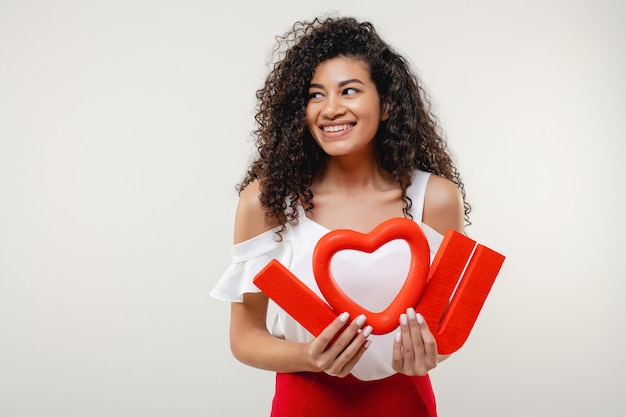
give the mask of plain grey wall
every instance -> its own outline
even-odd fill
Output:
[[[373,21],[383,36],[413,62],[427,89],[462,171],[473,210],[469,235],[508,257],[465,347],[431,373],[442,416],[623,416],[626,412],[623,388],[626,384],[623,243],[624,149],[626,8],[621,1],[322,1],[301,3],[290,0],[219,4],[195,0],[34,1],[0,0],[0,414],[4,417],[224,416],[267,415],[272,389],[272,374],[243,366],[231,358],[227,338],[229,305],[209,299],[208,293],[229,261],[235,190],[250,156],[254,92],[261,85],[273,39],[296,20],[335,11]]]

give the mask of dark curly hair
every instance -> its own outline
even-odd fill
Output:
[[[404,215],[410,217],[411,200],[406,194],[413,172],[418,169],[442,176],[454,182],[460,188],[464,201],[466,191],[448,150],[446,143],[439,132],[438,121],[432,113],[423,87],[405,59],[380,38],[372,24],[349,17],[318,17],[311,21],[296,22],[288,32],[276,38],[277,44],[274,50],[275,60],[263,87],[256,92],[257,104],[255,117],[257,128],[253,132],[258,154],[249,167],[244,179],[237,187],[239,193],[252,182],[258,179],[261,191],[260,200],[266,209],[266,221],[273,226],[280,226],[278,233],[284,232],[286,223],[297,221],[298,213],[294,206],[303,198],[307,210],[313,209],[311,183],[324,169],[328,157],[313,139],[307,126],[305,114],[310,81],[318,64],[336,57],[347,57],[363,61],[370,70],[382,104],[388,111],[388,120],[381,122],[375,142],[375,154],[380,166],[390,173],[401,189],[404,202]],[[465,200],[465,218],[469,224],[470,205]]]

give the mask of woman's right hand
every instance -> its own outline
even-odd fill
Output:
[[[345,312],[340,315],[320,333],[318,337],[309,343],[308,352],[313,362],[318,369],[332,376],[343,377],[349,374],[354,366],[369,346],[368,338],[372,331],[372,327],[369,325],[363,328],[366,320],[365,315],[361,315],[355,318],[350,324],[346,325],[349,318],[349,313]]]

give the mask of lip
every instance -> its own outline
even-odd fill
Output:
[[[319,130],[322,135],[326,138],[330,139],[342,137],[348,134],[353,130],[356,125],[356,122],[336,122],[332,123],[326,123],[319,126]],[[324,130],[329,129],[331,130]]]

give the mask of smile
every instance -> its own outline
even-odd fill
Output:
[[[323,126],[321,129],[326,132],[337,132],[345,130],[350,128],[354,126],[354,124],[341,124],[343,125]]]

